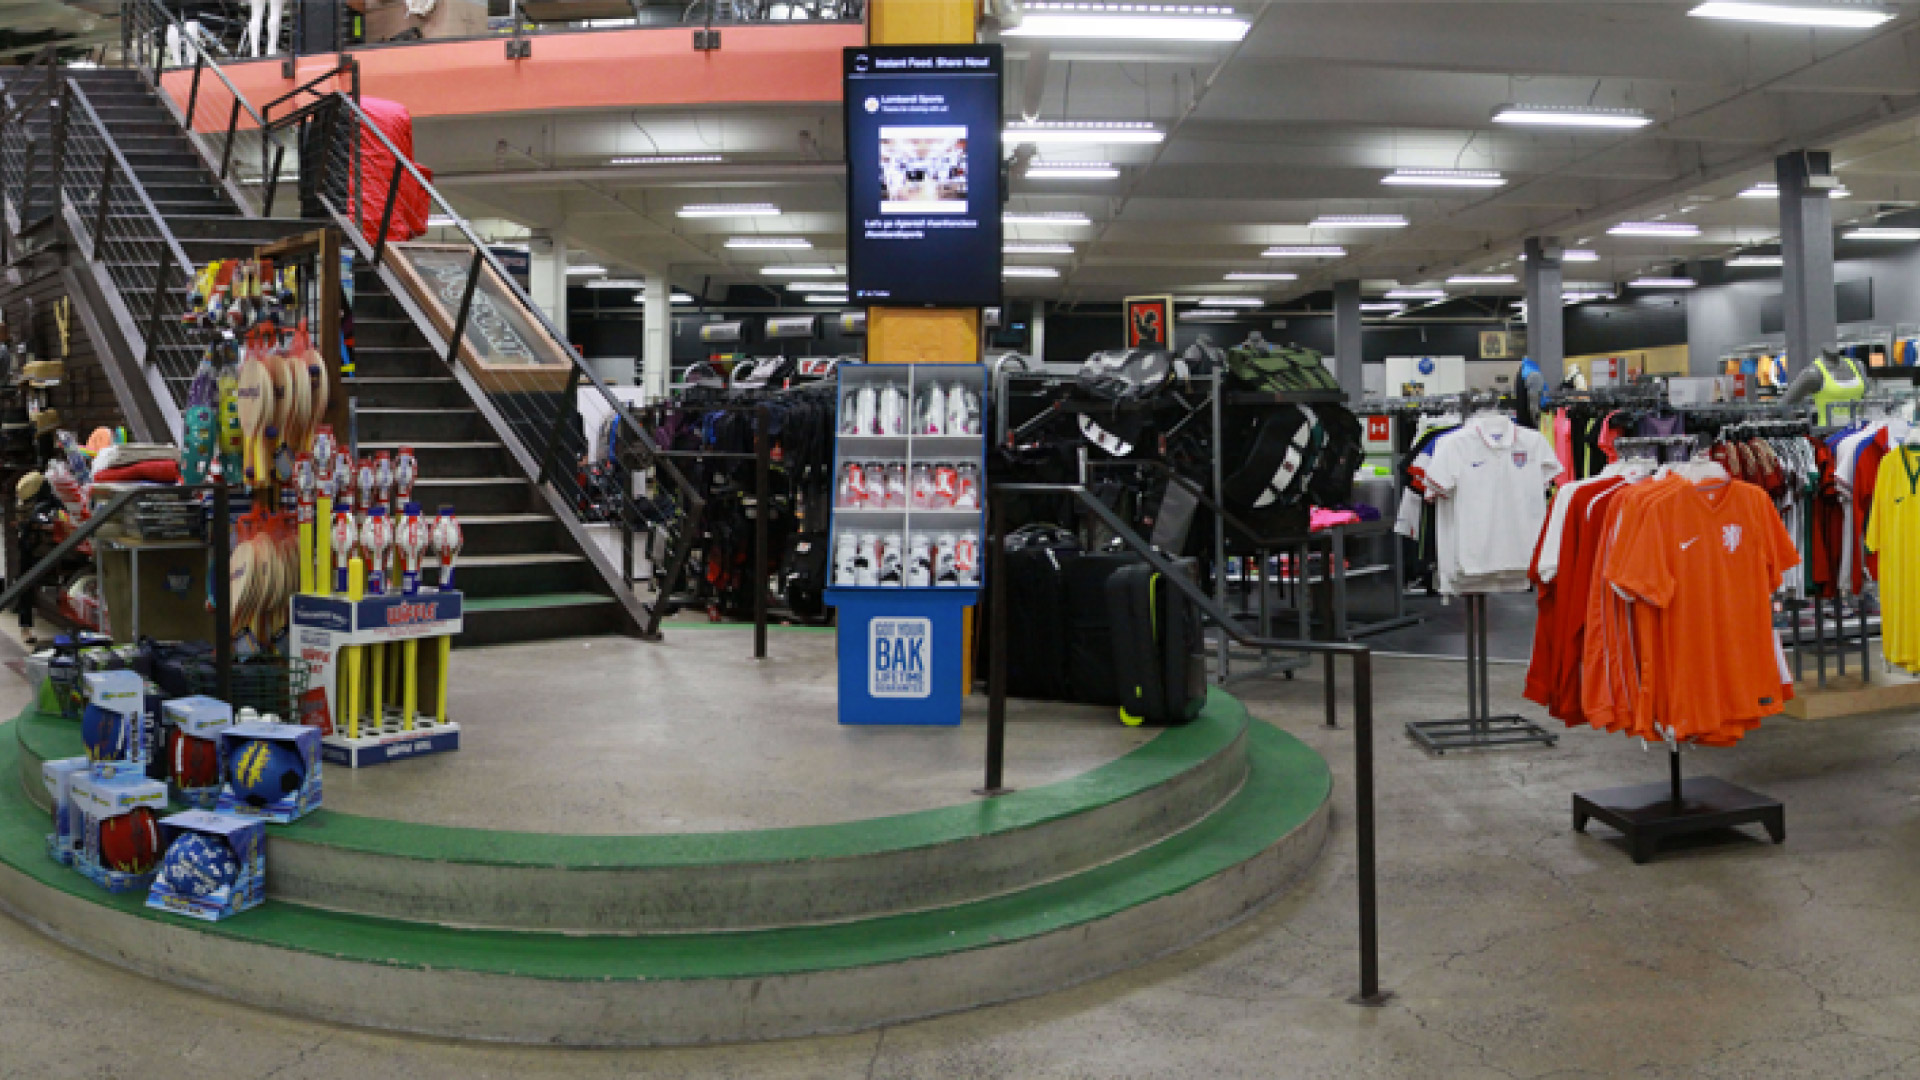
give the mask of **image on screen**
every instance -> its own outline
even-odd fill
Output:
[[[968,181],[967,127],[961,126],[882,126],[879,130],[883,196],[880,209],[883,214],[963,214],[967,212]]]

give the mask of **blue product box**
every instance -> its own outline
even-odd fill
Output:
[[[194,810],[173,815],[160,821],[164,845],[170,849],[182,835],[200,834],[227,846],[239,869],[232,883],[198,896],[177,890],[164,872],[156,876],[146,902],[147,907],[205,921],[218,921],[258,906],[265,901],[265,824],[261,819]]]
[[[86,671],[80,678],[87,709],[96,709],[125,716],[134,729],[126,745],[127,757],[96,760],[91,764],[94,774],[102,778],[124,775],[146,777],[153,741],[146,706],[144,679],[132,670]]]
[[[49,856],[62,865],[72,865],[77,852],[83,845],[83,823],[73,803],[72,786],[75,777],[89,775],[89,761],[83,757],[49,760],[42,763],[42,777],[49,793],[54,829],[47,837]]]
[[[299,725],[253,722],[235,725],[220,732],[222,775],[227,779],[215,806],[218,811],[281,824],[290,823],[322,805],[322,776],[321,735],[318,729]],[[258,779],[238,775],[236,758],[245,744],[256,740],[282,743],[297,759],[300,772],[298,787],[263,802],[237,792],[236,787],[257,786]]]
[[[70,784],[74,806],[82,821],[83,845],[75,852],[74,867],[106,891],[115,893],[149,889],[155,876],[152,870],[140,873],[118,870],[104,864],[101,857],[100,836],[103,823],[141,808],[162,812],[166,805],[166,788],[164,784],[141,777],[124,774],[112,778],[78,773]]]

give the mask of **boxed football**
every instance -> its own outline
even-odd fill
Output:
[[[220,759],[225,782],[215,807],[220,811],[282,824],[298,819],[322,804],[320,733],[316,728],[276,723],[240,723],[219,733]]]
[[[102,777],[89,774],[77,774],[71,784],[73,805],[80,818],[82,845],[75,851],[74,866],[84,875],[109,892],[146,891],[151,885],[161,852],[158,818],[166,807],[166,785],[130,774]]]
[[[261,819],[197,810],[172,815],[159,822],[165,850],[147,898],[148,907],[206,921],[218,921],[260,905],[265,900],[265,824]]]

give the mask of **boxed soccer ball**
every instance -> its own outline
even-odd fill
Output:
[[[265,898],[265,824],[261,819],[194,810],[169,816],[159,823],[166,849],[147,899],[148,907],[206,921],[218,921],[262,904]]]
[[[137,673],[127,670],[86,672],[81,678],[86,702],[81,719],[81,732],[95,776],[130,775],[145,777],[150,745],[145,706],[144,680]]]
[[[234,724],[231,705],[206,696],[193,696],[165,701],[161,706],[164,760],[171,790],[176,802],[199,809],[212,809],[217,803],[222,787],[219,734]]]
[[[220,757],[225,784],[216,804],[218,811],[283,824],[294,821],[322,804],[320,734],[317,728],[276,723],[255,722],[238,724],[220,732]]]
[[[63,865],[72,865],[77,851],[83,845],[83,833],[80,816],[74,807],[72,785],[75,777],[89,775],[90,763],[86,757],[46,760],[42,765],[43,780],[48,790],[52,811],[54,830],[47,838],[50,858]]]
[[[147,889],[151,886],[161,851],[158,818],[167,803],[165,784],[126,774],[104,777],[77,773],[71,784],[73,804],[81,819],[82,844],[75,854],[74,865],[85,876],[111,893]]]

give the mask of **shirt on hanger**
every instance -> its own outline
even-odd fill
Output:
[[[1523,589],[1533,549],[1546,517],[1546,487],[1560,472],[1560,464],[1543,436],[1501,415],[1471,417],[1456,434],[1440,443],[1425,477],[1428,485],[1440,499],[1441,569],[1472,578],[1493,575],[1517,579]],[[1503,589],[1512,588],[1512,580],[1499,582]],[[1463,585],[1459,591],[1478,591]]]

